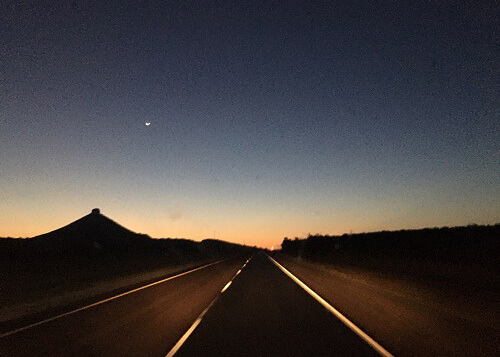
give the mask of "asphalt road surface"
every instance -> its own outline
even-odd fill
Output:
[[[227,260],[89,308],[4,336],[0,338],[0,356],[167,356],[293,356],[367,356],[380,355],[377,351],[325,308],[309,294],[275,265],[264,253],[258,253],[249,261],[245,258]]]
[[[275,266],[265,254],[261,253],[255,255],[239,276],[235,278],[232,284],[206,314],[200,324],[179,349],[175,356],[356,356],[377,356],[378,353],[343,323],[336,318],[298,285]]]

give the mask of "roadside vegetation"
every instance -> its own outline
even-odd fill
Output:
[[[500,236],[500,224],[493,225],[471,225],[459,227],[428,228],[416,230],[385,231],[368,233],[346,234],[335,236],[315,234],[304,238],[289,239],[285,237],[282,243],[281,253],[301,259],[347,265],[395,273],[418,275],[424,277],[442,278],[458,281],[465,281],[470,284],[490,286],[497,283],[499,242]]]

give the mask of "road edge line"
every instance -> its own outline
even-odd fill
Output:
[[[346,317],[315,292],[299,279],[270,256],[268,254],[268,258],[281,270],[308,293],[324,307],[335,316],[360,337],[373,348],[381,355],[385,357],[395,357],[373,339],[369,336]]]
[[[231,284],[235,278],[239,275],[244,268],[253,257],[253,256],[249,258],[230,280],[222,289],[219,293],[202,312],[196,319],[189,329],[187,330],[166,355],[165,357],[173,357],[178,351],[201,322],[201,321],[210,308],[215,304],[220,297],[227,289]]]
[[[125,292],[96,302],[52,317],[19,328],[0,334],[0,339],[23,331],[58,319],[102,304],[130,294],[165,282],[188,274],[193,272],[213,265],[217,264],[232,258],[227,258],[222,260],[204,265],[179,274],[165,278],[160,280]]]

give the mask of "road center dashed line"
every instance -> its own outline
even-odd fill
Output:
[[[222,294],[225,290],[227,290],[227,288],[231,285],[232,281],[231,279],[231,281],[227,283],[221,291]],[[235,275],[235,276],[236,277],[238,274]]]
[[[382,356],[387,357],[395,357],[369,336],[346,317],[315,292],[304,283],[270,256],[268,254],[268,258],[283,272],[301,287],[322,305],[330,312],[340,320],[374,349]]]
[[[173,357],[178,351],[193,332],[200,323],[203,318],[208,311],[216,302],[232,283],[235,278],[239,275],[244,268],[252,258],[253,256],[246,261],[242,267],[231,279],[224,287],[221,291],[210,303],[202,312],[191,326],[186,332],[178,341],[171,350],[167,353],[166,357]]]

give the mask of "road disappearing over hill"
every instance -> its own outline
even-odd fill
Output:
[[[407,354],[389,350],[394,344],[386,339],[382,345],[371,337],[380,335],[379,331],[366,330],[340,313],[342,307],[329,305],[279,263],[261,251],[252,256],[228,259],[178,276],[162,282],[73,313],[17,331],[0,331],[0,356],[208,356],[386,356]],[[410,347],[411,354],[418,355],[421,348],[417,343]],[[394,340],[401,338],[394,335]]]

